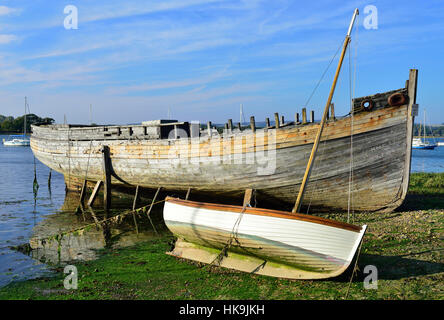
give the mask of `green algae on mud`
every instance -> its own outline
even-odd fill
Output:
[[[300,299],[345,299],[347,292],[351,273],[349,272],[337,278],[321,281],[308,281],[281,279],[244,273],[212,266],[207,266],[166,255],[171,248],[174,238],[169,235],[162,235],[126,248],[109,248],[101,250],[101,255],[97,260],[73,263],[78,269],[78,290],[64,290],[63,281],[66,275],[61,267],[56,267],[54,276],[12,283],[0,290],[0,299],[202,299],[257,299],[261,300]],[[368,228],[362,247],[358,263],[359,269],[351,284],[348,299],[409,299],[413,300],[426,299],[444,299],[444,293],[444,197],[439,196],[439,185],[444,174],[412,174],[410,189],[405,202],[398,210],[390,213],[357,213],[351,217],[353,223],[358,225],[367,224]],[[364,289],[364,280],[367,275],[362,272],[367,264],[376,266],[378,273],[377,289]],[[328,218],[347,222],[347,213],[329,213]]]

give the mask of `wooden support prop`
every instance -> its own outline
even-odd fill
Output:
[[[266,119],[266,127],[269,128],[270,126],[270,121],[268,117]]]
[[[314,113],[313,109],[310,113],[310,122],[313,123],[314,123]]]
[[[275,127],[278,128],[279,128],[279,115],[278,113],[274,113],[275,121]]]
[[[280,124],[283,125],[284,125],[285,121],[284,123],[284,115],[281,115],[281,119]]]
[[[139,194],[139,185],[137,185],[136,188],[135,194],[133,202],[132,210],[134,211],[136,208],[138,200]]]
[[[88,206],[92,206],[95,200],[98,193],[103,182],[100,179],[96,184],[90,197],[87,204]]]
[[[303,108],[302,111],[302,124],[306,124],[307,123],[307,119],[306,108]]]
[[[331,103],[330,108],[330,115],[332,120],[335,120],[335,116],[334,103]]]
[[[246,206],[251,204],[251,200],[253,192],[253,189],[246,189],[245,192],[244,196],[243,207],[247,207]]]
[[[185,200],[188,200],[191,190],[191,188],[188,188],[186,195]]]
[[[300,113],[295,113],[295,123],[298,124],[300,123],[299,114]]]
[[[103,156],[102,161],[103,159],[104,181],[104,207],[105,211],[109,209],[111,206],[111,166],[110,151],[109,146],[103,146],[102,150]]]
[[[254,116],[251,116],[250,119],[250,126],[252,131],[255,132],[256,129],[255,124],[255,120]]]
[[[208,121],[207,124],[208,135],[210,138],[212,134],[211,127],[211,123],[212,125],[211,121]]]
[[[83,181],[80,197],[80,204],[84,205],[84,200],[86,192],[87,186],[87,180],[83,180]]]
[[[230,132],[233,130],[233,124],[232,119],[228,119],[228,128]]]
[[[136,188],[133,204],[132,208],[133,212],[132,214],[135,227],[136,231],[136,235],[137,234],[139,233],[138,228],[138,226],[135,211],[137,205],[139,194],[139,185],[137,185]]]
[[[156,199],[161,189],[161,187],[158,187],[158,188],[155,194],[153,200],[152,198],[152,202],[147,213],[147,215],[150,219],[150,214]]]

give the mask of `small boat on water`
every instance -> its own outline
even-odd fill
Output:
[[[27,99],[25,96],[25,108],[24,123],[24,127],[23,134],[21,135],[12,135],[8,136],[8,138],[2,140],[4,146],[30,146],[30,140],[28,136],[26,134],[26,125],[27,127],[26,121],[27,111],[26,113],[27,103]]]
[[[428,141],[424,140],[420,138],[413,138],[412,143],[412,148],[415,149],[425,149],[432,150],[436,147],[440,145],[439,144],[435,144]],[[443,144],[444,146],[444,143]]]
[[[419,132],[419,137],[414,137],[412,141],[412,148],[415,149],[419,149],[432,150],[439,145],[426,139],[426,113],[424,109],[424,118],[423,123],[422,125],[420,121]],[[423,129],[423,136],[422,138],[420,137],[421,133],[421,126]]]
[[[173,249],[168,254],[178,257],[252,273],[283,278],[300,279],[324,279],[340,275],[349,267],[363,239],[367,226],[359,226],[299,213],[307,183],[309,179],[339,74],[345,53],[350,39],[350,33],[358,12],[356,8],[345,40],[333,83],[307,164],[299,192],[292,212],[256,208],[250,207],[252,190],[246,189],[243,206],[237,206],[196,202],[167,197],[164,206],[164,221],[171,232],[178,238]]]
[[[3,145],[8,146],[30,146],[30,140],[25,134],[23,135],[9,135],[7,139],[3,139]]]

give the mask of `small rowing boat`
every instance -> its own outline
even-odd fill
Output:
[[[169,254],[178,257],[210,264],[215,261],[219,266],[262,275],[296,279],[320,279],[338,276],[348,268],[357,250],[366,230],[366,226],[359,227],[349,224],[313,216],[267,209],[196,202],[167,197],[164,209],[164,220],[171,232],[179,237],[174,248]]]

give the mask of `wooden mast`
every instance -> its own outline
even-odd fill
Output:
[[[343,61],[348,45],[350,41],[350,36],[354,22],[356,17],[359,13],[358,9],[355,9],[347,34],[345,38],[341,54],[334,78],[334,80],[330,92],[323,114],[319,129],[317,133],[306,169],[301,185],[295,205],[291,213],[299,212],[302,202],[303,196],[308,179],[309,179],[313,163],[315,159],[316,152],[319,144],[321,135],[325,124],[328,112],[333,96]]]

